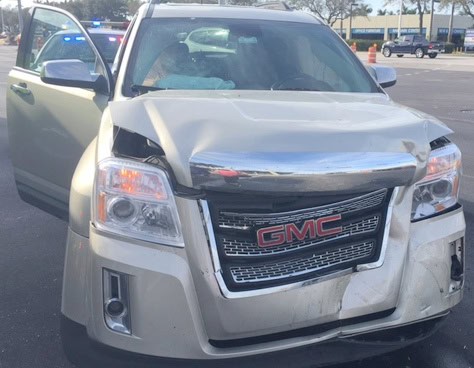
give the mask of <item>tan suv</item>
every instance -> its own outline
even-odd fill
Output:
[[[17,187],[22,199],[69,221],[62,301],[62,337],[67,357],[79,365],[108,367],[148,362],[169,366],[258,366],[263,363],[279,366],[316,366],[353,360],[399,348],[427,336],[462,298],[463,284],[465,222],[458,195],[461,166],[460,150],[447,138],[452,131],[435,118],[393,103],[382,88],[395,84],[395,70],[378,67],[366,68],[332,29],[311,15],[289,9],[195,5],[158,5],[145,3],[130,25],[111,71],[87,33],[71,15],[50,6],[34,6],[26,22],[16,66],[9,72],[7,110],[10,145]],[[43,46],[34,36],[46,29],[49,36],[71,34],[89,49],[72,60],[51,53],[50,59],[35,64]]]

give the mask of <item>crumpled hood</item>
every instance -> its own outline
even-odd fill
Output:
[[[158,91],[130,100],[112,102],[109,106],[113,124],[120,127],[147,137],[162,147],[178,181],[185,186],[199,186],[191,175],[192,166],[201,165],[200,160],[211,157],[234,158],[232,167],[206,161],[205,167],[214,166],[234,171],[283,173],[282,161],[286,172],[294,166],[291,174],[312,175],[311,169],[305,171],[300,162],[309,162],[311,167],[325,165],[325,174],[330,174],[331,156],[344,158],[345,164],[340,171],[345,173],[353,167],[351,158],[367,160],[368,155],[382,162],[381,171],[388,172],[392,168],[382,167],[385,156],[389,161],[394,157],[410,158],[414,165],[409,178],[405,177],[401,183],[394,179],[394,185],[413,183],[424,176],[426,161],[430,151],[429,142],[441,136],[451,133],[450,129],[433,117],[396,104],[383,94],[321,93],[259,91]],[[254,156],[258,163],[258,170],[253,168]]]

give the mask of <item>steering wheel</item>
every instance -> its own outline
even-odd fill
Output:
[[[326,82],[319,80],[312,76],[305,73],[298,73],[279,80],[271,85],[271,90],[291,90],[314,91],[334,91],[333,87]]]

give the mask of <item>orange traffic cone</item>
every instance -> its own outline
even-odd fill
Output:
[[[357,51],[357,46],[355,42],[350,46],[352,47],[350,47],[353,52],[356,53]]]
[[[377,45],[375,44],[371,47],[369,47],[368,52],[368,63],[376,63],[376,57]]]

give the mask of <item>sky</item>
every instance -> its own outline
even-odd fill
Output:
[[[10,8],[17,7],[17,0],[0,0],[0,5],[1,7]],[[22,6],[26,7],[31,5],[34,2],[31,0],[21,0]]]
[[[376,15],[378,9],[382,9],[387,8],[388,10],[392,10],[395,12],[399,9],[399,5],[391,5],[387,7],[384,6],[385,0],[363,0],[363,2],[371,6],[373,10],[372,14],[370,15]],[[17,0],[0,0],[0,6],[2,7],[9,8],[16,7],[17,5]],[[30,6],[33,2],[33,0],[21,0],[23,8],[24,7]],[[397,2],[397,0],[393,0],[391,1]]]
[[[365,3],[370,4],[373,9],[374,9],[373,13],[375,13],[374,15],[376,14],[376,10],[384,8],[383,4],[385,0],[364,0]],[[0,6],[7,8],[16,7],[17,5],[17,0],[0,0]],[[31,5],[33,2],[33,0],[21,0],[22,4],[22,6],[26,7]]]

